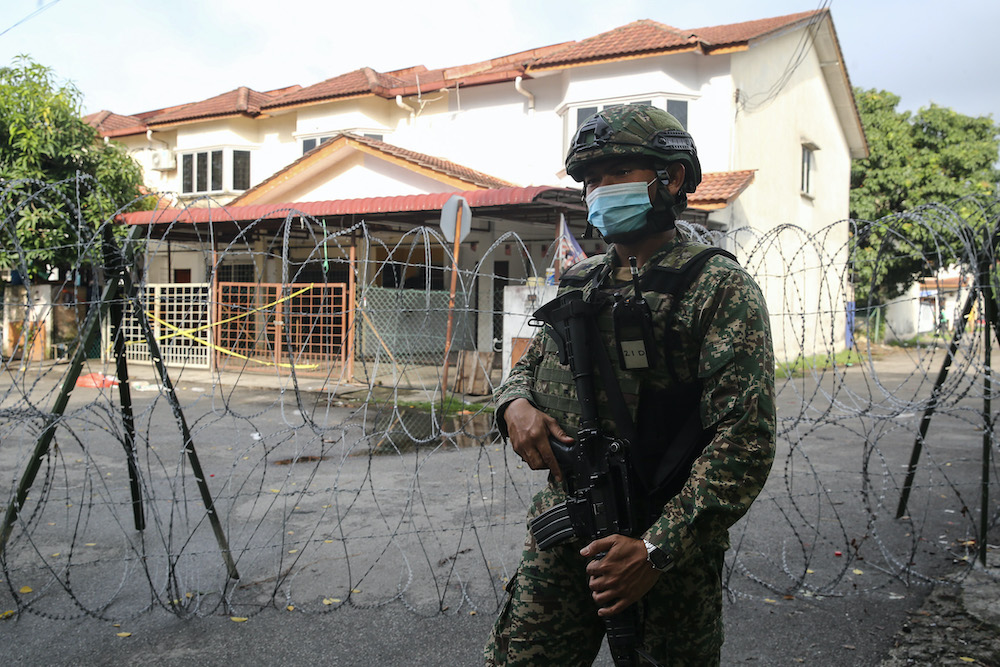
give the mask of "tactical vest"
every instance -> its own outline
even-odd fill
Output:
[[[599,304],[597,325],[609,356],[628,411],[632,418],[638,442],[632,444],[632,457],[635,473],[649,499],[651,516],[658,516],[664,503],[679,491],[689,474],[691,465],[714,435],[714,429],[702,429],[700,417],[701,383],[697,376],[697,359],[686,358],[682,351],[681,338],[692,335],[691,323],[677,321],[678,306],[710,258],[720,254],[736,261],[730,253],[716,247],[693,243],[680,243],[655,265],[649,265],[640,278],[639,285],[653,315],[653,334],[657,351],[655,368],[637,371],[622,368],[618,358],[612,315],[613,294],[618,291],[625,297],[632,297],[632,283],[606,283],[609,268],[602,255],[586,259],[567,270],[560,281],[560,294],[568,290],[582,290],[583,297]],[[559,363],[556,345],[549,335],[545,337],[545,354],[536,368],[532,392],[535,404],[558,421],[570,436],[576,437],[580,416],[574,380],[568,367]],[[617,434],[606,389],[607,381],[595,367],[598,406],[602,430]]]

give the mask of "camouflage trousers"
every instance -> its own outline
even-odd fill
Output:
[[[585,572],[586,560],[578,554],[583,543],[571,541],[544,551],[538,549],[529,531],[519,568],[506,587],[508,593],[484,650],[486,666],[523,667],[557,665],[591,665],[599,652],[605,631],[603,620],[598,617]],[[640,602],[643,619],[644,649],[662,665],[673,667],[704,667],[719,664],[723,638],[721,578],[725,547],[707,549],[684,564],[660,575],[659,580]],[[535,496],[528,519],[557,503],[559,491],[550,486]]]

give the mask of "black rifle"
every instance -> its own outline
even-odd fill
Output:
[[[630,441],[603,432],[599,427],[592,351],[608,357],[596,325],[596,306],[584,300],[579,291],[570,291],[542,306],[533,314],[536,321],[546,324],[559,349],[560,363],[568,365],[573,375],[581,411],[581,419],[576,441],[569,445],[550,437],[550,446],[562,473],[567,502],[532,521],[532,531],[540,548],[557,543],[571,534],[588,542],[615,534],[634,536],[644,529],[633,487],[633,476],[629,458]],[[622,612],[605,620],[609,647],[616,666],[640,665],[640,657],[656,664],[642,649],[641,625],[638,604],[633,604]],[[617,382],[616,377],[602,378],[605,383]],[[602,369],[611,367],[602,360]]]

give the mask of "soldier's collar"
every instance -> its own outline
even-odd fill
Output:
[[[666,242],[655,251],[646,264],[649,265],[656,265],[665,257],[670,253],[687,241],[678,233],[671,239]]]

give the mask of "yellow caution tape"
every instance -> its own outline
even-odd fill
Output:
[[[259,307],[217,322],[188,329],[182,329],[160,318],[148,311],[144,311],[145,315],[151,320],[173,331],[174,332],[156,337],[157,343],[178,336],[187,338],[220,353],[263,366],[273,366],[283,368],[293,368],[299,370],[314,370],[319,368],[319,364],[298,364],[278,363],[263,361],[234,352],[199,338],[194,335],[207,329],[234,321],[268,309],[311,290],[315,287],[315,282],[310,285],[279,299]],[[125,344],[133,345],[145,343],[143,341],[129,341]]]

